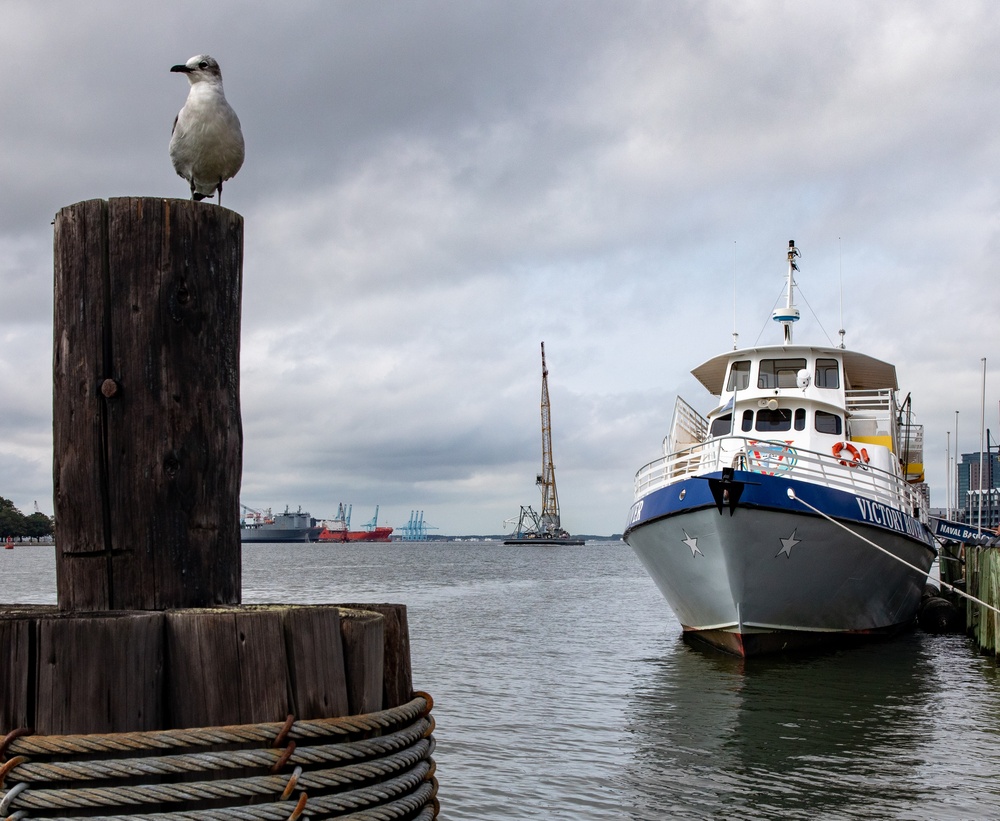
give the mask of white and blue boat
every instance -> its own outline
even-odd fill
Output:
[[[929,493],[923,481],[922,426],[915,424],[909,396],[901,403],[894,365],[843,348],[793,344],[791,328],[800,315],[793,302],[798,250],[789,242],[786,303],[772,314],[783,330],[783,344],[732,350],[709,360],[691,372],[717,400],[705,417],[678,396],[663,455],[640,469],[635,477],[635,496],[624,535],[680,621],[686,636],[743,656],[796,648],[843,636],[890,633],[913,624],[936,549],[928,524]]]

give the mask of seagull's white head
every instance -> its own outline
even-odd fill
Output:
[[[173,66],[169,71],[185,73],[189,81],[192,85],[198,82],[221,82],[221,71],[219,65],[215,59],[205,54],[192,57],[184,64]]]

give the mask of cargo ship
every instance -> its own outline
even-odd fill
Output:
[[[351,542],[390,542],[393,528],[388,526],[377,526],[377,520],[379,507],[377,506],[372,520],[364,526],[362,530],[350,530],[351,507],[340,503],[337,516],[332,519],[322,521],[320,531],[317,537],[317,541],[342,543]]]
[[[316,541],[323,528],[308,512],[303,512],[300,506],[297,512],[291,513],[287,505],[284,513],[273,515],[270,508],[262,511],[242,506],[243,511],[240,521],[241,542],[309,542]]]

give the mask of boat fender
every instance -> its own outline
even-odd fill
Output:
[[[932,633],[955,633],[964,632],[965,622],[963,615],[953,603],[941,597],[930,597],[923,600],[918,612],[918,622],[924,631]]]
[[[857,467],[860,465],[869,463],[869,456],[865,448],[859,449],[850,442],[837,442],[832,447],[832,452],[834,457],[840,459],[840,464],[844,466]],[[847,450],[852,457],[850,461],[840,457],[842,450]]]

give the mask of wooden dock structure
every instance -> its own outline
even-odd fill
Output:
[[[8,652],[0,677],[0,815],[30,809],[31,818],[97,816],[96,805],[115,817],[154,810],[163,817],[246,818],[247,806],[268,805],[258,817],[336,818],[364,807],[380,807],[378,818],[429,819],[437,816],[430,696],[413,692],[405,605],[242,605],[239,504],[242,458],[239,365],[244,219],[227,208],[184,200],[125,197],[81,202],[59,210],[55,220],[53,407],[57,606],[0,605],[0,645]],[[176,746],[203,763],[178,776],[179,759],[147,772],[151,784],[125,784],[122,767],[93,773],[92,759],[134,748],[142,760]],[[197,745],[231,751],[232,762],[210,765]],[[79,754],[73,778],[53,776],[47,757],[66,765]],[[366,743],[387,734],[407,740],[380,747]],[[248,763],[259,750],[267,750],[260,773]],[[76,782],[91,778],[99,785],[89,791]],[[330,751],[331,737],[351,750]],[[99,801],[90,794],[108,788]]]
[[[966,593],[994,608],[1000,608],[1000,546],[994,538],[991,543],[983,544],[948,542],[942,547],[940,555],[940,569],[942,581],[950,583]],[[975,640],[980,651],[993,656],[1000,656],[1000,614],[969,599],[954,597],[952,599],[964,617],[966,633]]]

